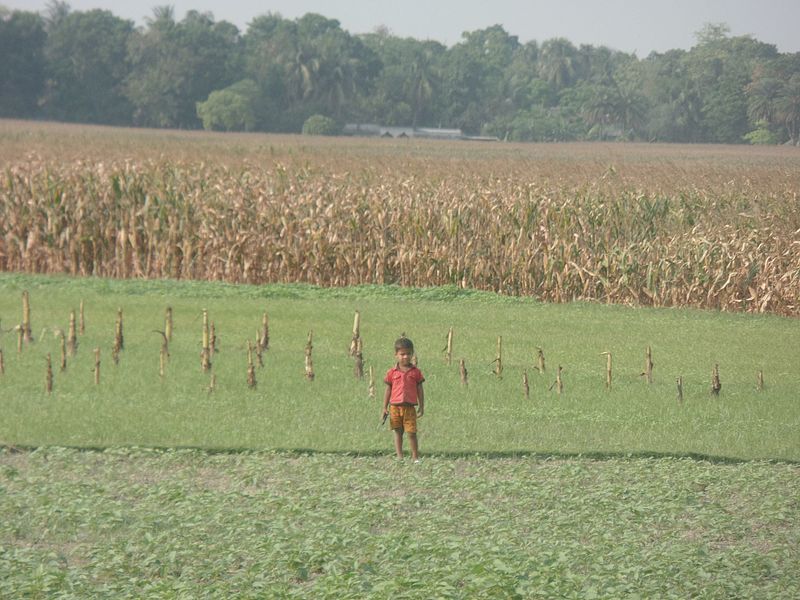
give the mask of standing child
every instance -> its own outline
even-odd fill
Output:
[[[390,427],[394,433],[395,450],[398,459],[403,459],[403,434],[408,433],[413,462],[419,462],[416,417],[422,417],[424,412],[424,397],[423,386],[424,378],[420,370],[412,364],[414,349],[412,341],[408,338],[402,337],[395,342],[395,353],[396,365],[388,371],[384,380],[387,385],[383,402],[382,419],[388,414],[390,418]]]

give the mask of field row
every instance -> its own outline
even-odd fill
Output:
[[[40,342],[50,335],[59,341],[58,354],[48,345],[43,379],[45,391],[52,394],[55,369],[66,375],[68,365],[76,356],[81,339],[86,333],[85,303],[81,299],[78,310],[71,309],[67,325],[43,327],[38,337]],[[263,369],[270,349],[270,321],[268,312],[263,312],[260,319],[252,318],[253,324],[258,324],[253,337],[247,340],[242,332],[234,332],[235,339],[246,341],[235,345],[241,358],[240,371],[245,374],[248,387],[257,388],[257,371]],[[534,345],[523,352],[529,359],[520,365],[519,356],[514,357],[514,375],[522,374],[521,392],[529,399],[533,380],[546,378],[547,391],[561,395],[564,389],[563,366],[548,363],[544,350]],[[202,321],[196,326],[196,342],[200,349],[198,363],[200,371],[211,379],[207,392],[215,391],[217,378],[213,366],[219,351],[218,331],[208,309],[202,308]],[[364,339],[361,334],[361,311],[355,310],[350,343],[342,336],[341,346],[349,346],[348,354],[353,364],[351,371],[356,380],[368,380],[369,398],[380,396],[377,389],[382,382],[380,373],[376,374],[372,366],[364,366]],[[175,316],[172,306],[165,306],[162,320],[156,321],[152,312],[148,319],[154,328],[149,350],[154,357],[158,346],[158,374],[163,381],[167,375],[172,355],[170,348],[175,327]],[[82,349],[82,353],[91,352],[94,357],[93,379],[96,386],[101,382],[101,357],[109,355],[114,365],[119,365],[125,349],[124,308],[118,307],[112,329],[109,323],[106,328],[107,340],[114,339],[105,350],[100,347]],[[36,341],[32,323],[31,295],[27,289],[21,292],[21,323],[6,331],[15,335],[17,355],[32,350]],[[453,343],[463,332],[450,327],[442,340],[443,346],[437,359],[429,355],[428,360],[443,361],[449,368],[457,365],[461,388],[469,386],[469,372],[467,362],[455,353]],[[483,354],[484,362],[478,367],[500,380],[506,375],[503,336],[498,335],[494,348],[494,358],[487,365],[489,349],[470,348],[472,356]],[[604,373],[604,388],[609,393],[614,386],[615,371],[614,352],[606,350],[597,355],[603,360],[597,360],[597,382]],[[309,329],[303,351],[305,380],[315,380],[314,359],[314,330]],[[642,355],[640,379],[649,385],[654,383],[654,366],[652,348],[648,345]],[[713,364],[708,388],[712,395],[719,396],[721,389],[719,364]],[[762,365],[754,373],[755,389],[760,392],[766,390]],[[623,380],[630,384],[631,377],[638,369],[631,364],[622,365]],[[677,401],[683,403],[683,376],[677,378]],[[5,353],[0,343],[0,375],[5,375]],[[578,377],[589,379],[591,374],[578,371]],[[417,365],[419,356],[415,353],[411,360]],[[142,352],[147,350],[142,344],[135,351]],[[518,351],[520,343],[510,342]],[[191,361],[183,357],[182,364],[186,365]],[[300,348],[299,339],[291,345]],[[630,356],[632,348],[626,348],[626,355]],[[200,321],[200,314],[193,316],[195,321]],[[277,352],[287,352],[285,346]],[[295,362],[300,363],[299,351]],[[141,331],[142,323],[135,326]],[[187,346],[185,339],[181,349]]]
[[[324,165],[218,166],[163,161],[49,163],[33,161],[13,165],[0,183],[0,270],[129,278],[200,279],[242,283],[303,282],[326,286],[387,283],[418,287],[450,285],[561,302],[579,299],[645,306],[683,306],[796,315],[800,312],[800,213],[796,188],[755,178],[746,186],[722,185],[654,191],[612,175],[581,187],[526,176],[521,166],[500,176],[473,170],[474,163],[458,161],[448,173],[439,164],[427,173],[420,164],[395,171],[386,165],[353,173]]]
[[[68,325],[42,328],[37,341],[46,343],[41,348],[37,346],[31,323],[30,295],[26,289],[22,295],[22,323],[9,330],[16,337],[16,355],[7,356],[4,345],[0,342],[0,376],[5,376],[7,368],[29,368],[29,362],[21,359],[23,353],[35,352],[45,359],[41,369],[43,392],[54,393],[54,382],[70,374],[69,364],[76,360],[80,346],[81,364],[88,364],[88,354],[94,361],[90,370],[95,386],[101,385],[101,364],[116,370],[130,355],[130,350],[126,352],[124,310],[118,307],[115,322],[106,326],[106,338],[111,342],[102,346],[88,347],[81,341],[85,333],[84,302],[80,302],[80,311],[70,310]],[[510,370],[504,352],[503,336],[497,336],[493,360],[489,361],[489,348],[470,348],[471,360],[480,355],[478,382],[484,386],[488,377],[497,382],[510,375],[519,381],[518,392],[529,400],[532,394],[561,396],[564,391],[564,380],[573,376],[585,382],[595,380],[599,390],[612,391],[621,372],[622,385],[627,388],[638,379],[651,388],[654,382],[654,366],[652,349],[649,345],[642,351],[640,365],[614,363],[614,353],[608,350],[598,353],[594,373],[586,372],[586,356],[581,357],[582,368],[567,367],[568,376],[563,375],[564,365],[549,363],[542,347],[530,346],[524,349],[525,360],[519,361],[520,340],[510,340],[515,352]],[[174,378],[177,361],[180,378],[194,359],[197,373],[203,376],[208,394],[215,392],[219,384],[214,366],[220,351],[217,328],[206,309],[202,309],[202,327],[198,327],[195,344],[181,343],[179,352],[190,351],[182,356],[170,350],[174,328],[174,310],[167,305],[162,322],[150,318],[153,336],[146,342],[138,336],[135,363],[148,362],[144,353],[150,354],[154,375],[157,355],[157,374],[165,386]],[[259,377],[267,362],[271,362],[269,314],[265,311],[260,319],[252,318],[253,325],[259,322],[252,339],[246,339],[242,331],[231,334],[240,343],[227,346],[226,367],[240,371],[239,382],[231,381],[228,373],[227,385],[240,388],[245,382],[250,389],[257,389]],[[356,310],[348,354],[353,366],[349,370],[353,379],[365,383],[369,399],[383,398],[382,373],[376,373],[371,361],[364,361],[364,339],[360,333],[361,314]],[[474,366],[453,352],[453,340],[461,335],[451,327],[441,339],[444,346],[437,356],[427,355],[428,365],[418,363],[418,354],[413,354],[412,363],[421,367],[446,365],[450,383],[455,385],[455,373],[463,392],[470,384],[470,369]],[[295,377],[300,378],[299,364],[304,364],[304,378],[311,382],[317,377],[314,365],[314,332],[310,329],[301,356],[299,339],[289,343],[297,351],[294,357],[288,356],[286,342],[277,350],[282,362],[296,362]],[[762,392],[766,390],[763,365],[757,360],[753,365],[753,376],[744,389]],[[712,396],[721,396],[720,365],[708,365],[707,391]],[[684,402],[684,383],[695,390],[703,388],[702,381],[685,379],[679,375],[676,380],[675,397],[679,404]],[[342,371],[342,356],[332,357],[328,349],[322,369]],[[59,341],[56,345],[46,341],[50,336]],[[343,336],[339,341],[343,349],[348,344]],[[739,372],[736,385],[741,386],[743,378]],[[33,373],[26,373],[28,381],[36,379]],[[629,359],[632,348],[626,348],[624,353]],[[141,335],[142,326],[139,322],[136,327]],[[269,379],[274,382],[275,375],[270,372]],[[279,377],[293,377],[288,372]],[[237,356],[240,365],[233,366]],[[665,393],[663,384],[658,391]],[[690,370],[696,375],[694,364]],[[200,321],[199,313],[193,320]]]
[[[798,465],[766,463],[719,464],[685,459],[561,459],[532,457],[511,459],[425,457],[420,465],[394,463],[387,457],[267,453],[208,454],[203,452],[118,449],[99,452],[44,448],[35,452],[11,453],[0,449],[0,532],[0,596],[42,598],[68,594],[78,597],[153,598],[197,597],[212,598],[496,598],[569,597],[746,598],[795,599],[798,595],[797,547],[800,506],[797,501]]]
[[[555,305],[483,294],[445,300],[421,300],[398,290],[374,288],[372,297],[337,297],[338,290],[181,283],[7,276],[0,297],[0,318],[6,326],[19,316],[21,290],[30,289],[32,341],[15,350],[20,338],[6,331],[0,342],[4,354],[3,397],[0,441],[23,446],[54,444],[82,446],[136,445],[217,448],[299,448],[367,452],[388,450],[387,432],[377,428],[386,369],[393,363],[393,342],[403,331],[412,337],[426,381],[427,411],[421,423],[422,452],[515,451],[602,453],[636,452],[795,459],[800,453],[794,432],[797,424],[796,322],[785,318],[651,309],[639,310],[585,304]],[[85,300],[85,335],[77,334],[77,351],[69,356],[70,312],[75,312],[78,331],[81,300]],[[350,357],[355,304],[361,313],[361,357]],[[175,329],[165,352],[165,303],[171,306]],[[269,316],[269,349],[259,349],[266,311]],[[712,395],[712,369],[718,364],[721,389]],[[452,361],[444,360],[449,329],[453,331]],[[652,347],[652,383],[647,383],[647,347]],[[469,373],[466,386],[458,370],[462,358]],[[683,402],[679,401],[676,379],[682,377]],[[207,309],[209,339],[205,338],[203,309]],[[306,354],[309,332],[313,332],[312,353]],[[66,352],[64,372],[59,367],[62,347]],[[204,343],[218,351],[205,356]],[[540,370],[539,347],[547,363]],[[442,290],[443,298],[451,298],[454,290]],[[122,307],[124,331],[117,327]],[[609,352],[613,361],[609,386]]]

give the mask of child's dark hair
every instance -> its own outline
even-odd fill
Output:
[[[413,352],[414,348],[413,342],[408,338],[402,336],[395,341],[394,346],[396,352],[402,349],[406,349]]]

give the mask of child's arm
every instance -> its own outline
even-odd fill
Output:
[[[423,416],[424,412],[424,390],[422,382],[417,383],[417,391],[418,401],[417,416],[419,417]]]
[[[384,395],[383,406],[381,416],[382,417],[388,413],[388,408],[391,395],[391,391],[392,387],[390,383],[386,383],[385,393]]]

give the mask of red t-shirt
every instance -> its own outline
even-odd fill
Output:
[[[413,365],[408,371],[404,372],[396,366],[388,370],[384,382],[391,386],[390,404],[410,404],[414,405],[418,404],[417,386],[425,380],[420,370]]]

